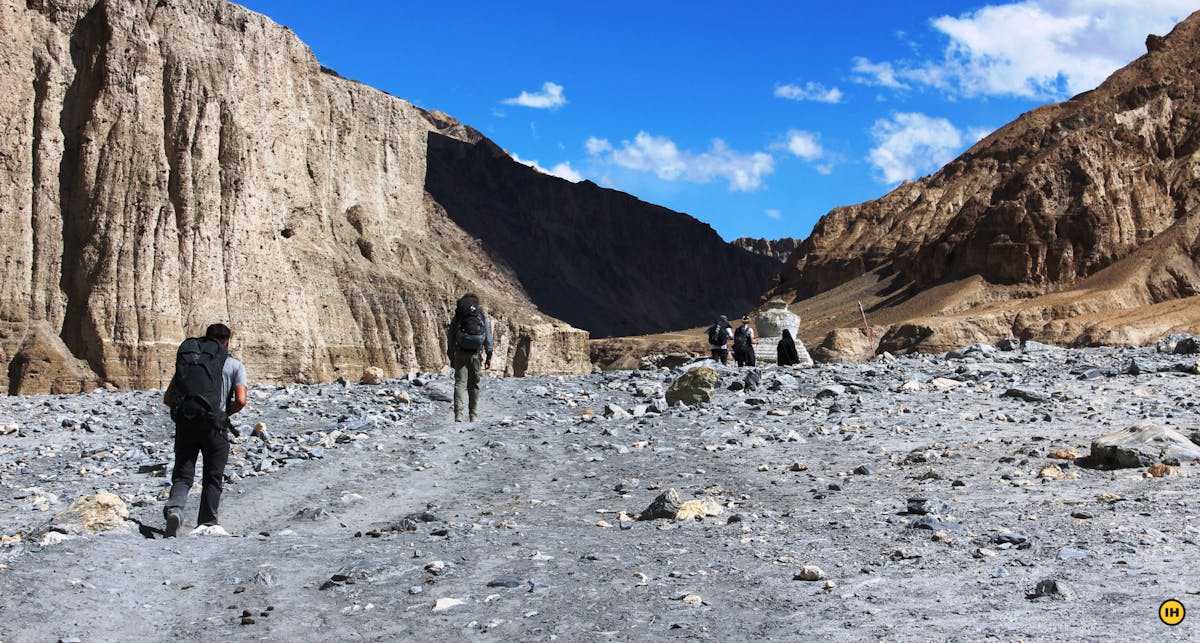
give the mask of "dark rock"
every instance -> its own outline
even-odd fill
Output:
[[[1028,537],[1019,532],[1013,532],[1003,532],[996,534],[992,537],[992,542],[998,544],[1004,544],[1020,546],[1029,542]]]
[[[453,402],[453,391],[449,386],[429,384],[424,387],[426,396],[431,400],[437,402]]]
[[[825,387],[818,391],[815,396],[817,399],[835,397],[846,394],[846,390],[845,386],[838,384],[832,384]]]
[[[639,520],[670,519],[674,519],[682,502],[678,493],[675,489],[671,488],[656,497],[653,501],[638,517]]]
[[[747,372],[743,380],[743,385],[746,390],[751,391],[758,389],[761,385],[762,379],[761,373],[756,369],[753,369]]]
[[[159,462],[150,464],[140,465],[136,471],[140,474],[152,473],[165,475],[168,464],[167,462]]]
[[[1156,347],[1157,352],[1165,354],[1187,354],[1179,352],[1179,345],[1182,341],[1191,339],[1193,344],[1195,343],[1191,335],[1184,333],[1175,333],[1167,336],[1157,342]]]
[[[864,464],[854,469],[853,473],[860,475],[873,475],[877,473],[877,469],[872,465],[868,464]]]
[[[1125,429],[1094,439],[1089,457],[1076,460],[1077,465],[1094,468],[1124,468],[1145,467],[1160,463],[1177,464],[1200,459],[1200,447],[1178,431],[1146,420]]]
[[[1157,373],[1158,369],[1155,365],[1146,360],[1138,358],[1133,358],[1125,367],[1122,372],[1129,375],[1152,374]]]
[[[1049,400],[1049,396],[1040,392],[1027,389],[1015,388],[1010,388],[1000,395],[1002,397],[1017,398],[1029,402],[1044,402]]]
[[[1030,600],[1044,597],[1059,600],[1069,601],[1075,599],[1075,593],[1062,581],[1054,579],[1047,579],[1039,581],[1033,590],[1025,595]]]
[[[996,348],[990,345],[982,343],[975,343],[968,346],[947,352],[946,360],[955,360],[964,359],[968,357],[979,357],[986,358],[991,356],[996,352]]]
[[[1007,352],[1020,350],[1021,344],[1020,339],[1015,338],[1007,338],[998,341],[995,346],[998,350]]]
[[[1095,368],[1088,368],[1081,371],[1077,374],[1078,379],[1083,380],[1094,380],[1109,376],[1112,374],[1111,369]]]
[[[913,529],[921,529],[935,531],[944,531],[948,530],[961,531],[963,528],[961,524],[941,520],[933,515],[924,515],[919,518],[915,519],[908,524],[908,528]]]
[[[950,507],[945,503],[936,499],[915,497],[907,499],[906,513],[917,515],[925,515],[929,514],[946,515],[950,513]]]
[[[516,576],[510,575],[503,575],[505,576],[500,576],[488,582],[486,587],[491,587],[516,588],[526,584],[524,580]]]
[[[1177,343],[1174,350],[1174,354],[1195,354],[1200,353],[1200,339],[1190,336],[1188,336]]]

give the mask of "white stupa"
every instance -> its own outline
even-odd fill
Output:
[[[801,365],[808,366],[814,364],[798,334],[801,317],[790,311],[784,301],[780,299],[773,299],[767,303],[766,309],[754,316],[754,324],[759,340],[756,350],[757,357],[760,362],[775,363],[777,356],[777,347],[783,330],[788,330],[795,342]]]

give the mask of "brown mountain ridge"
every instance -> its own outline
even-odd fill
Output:
[[[820,317],[824,328],[808,327],[811,339],[818,339],[833,326],[860,326],[854,300],[872,301],[871,320],[885,326],[881,345],[856,342],[860,350],[942,350],[969,342],[1015,336],[1068,345],[1147,343],[1167,332],[1200,329],[1200,309],[1192,297],[1200,291],[1200,80],[1200,13],[1191,15],[1166,37],[1150,36],[1145,54],[1092,90],[1062,103],[1037,108],[991,134],[934,174],[902,185],[880,199],[830,211],[791,256],[767,297],[784,296],[805,318]],[[831,344],[845,343],[845,330],[828,337]]]

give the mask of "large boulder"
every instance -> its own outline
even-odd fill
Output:
[[[1126,468],[1143,467],[1161,463],[1175,464],[1200,459],[1200,448],[1187,437],[1177,431],[1148,421],[1144,421],[1122,430],[1098,438],[1092,442],[1091,452],[1085,462],[1079,462],[1086,466],[1106,468]]]
[[[55,516],[53,521],[54,525],[70,532],[81,533],[95,533],[128,527],[129,511],[124,502],[115,494],[108,492],[101,492],[78,498],[63,512]]]
[[[851,362],[865,362],[874,356],[878,345],[879,335],[877,331],[870,338],[862,328],[835,328],[828,333],[819,345],[814,348],[809,363],[813,360],[824,363],[832,362],[839,359],[844,359]],[[805,360],[807,351],[802,349],[801,342],[797,341],[797,347],[802,364]]]
[[[689,406],[711,401],[719,377],[716,370],[707,366],[700,366],[687,371],[672,383],[666,393],[666,401],[668,405],[673,405],[680,401]]]
[[[381,384],[385,377],[384,369],[374,366],[369,366],[364,369],[360,382],[361,384],[370,385],[376,385]]]

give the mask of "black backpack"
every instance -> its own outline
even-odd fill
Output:
[[[182,342],[177,351],[176,369],[172,382],[173,387],[171,416],[174,421],[190,424],[205,422],[219,422],[223,413],[221,409],[223,390],[222,374],[228,353],[223,343],[210,338],[190,338]]]
[[[465,297],[457,302],[455,320],[457,332],[456,339],[458,348],[469,351],[477,351],[484,346],[486,335],[486,322],[482,311],[479,306],[478,301],[474,298]]]
[[[708,331],[708,338],[710,345],[723,346],[726,344],[727,338],[725,331],[725,326],[716,322]]]
[[[734,332],[734,342],[733,346],[735,351],[740,352],[745,352],[749,345],[749,334],[747,325],[744,325],[737,328]]]

